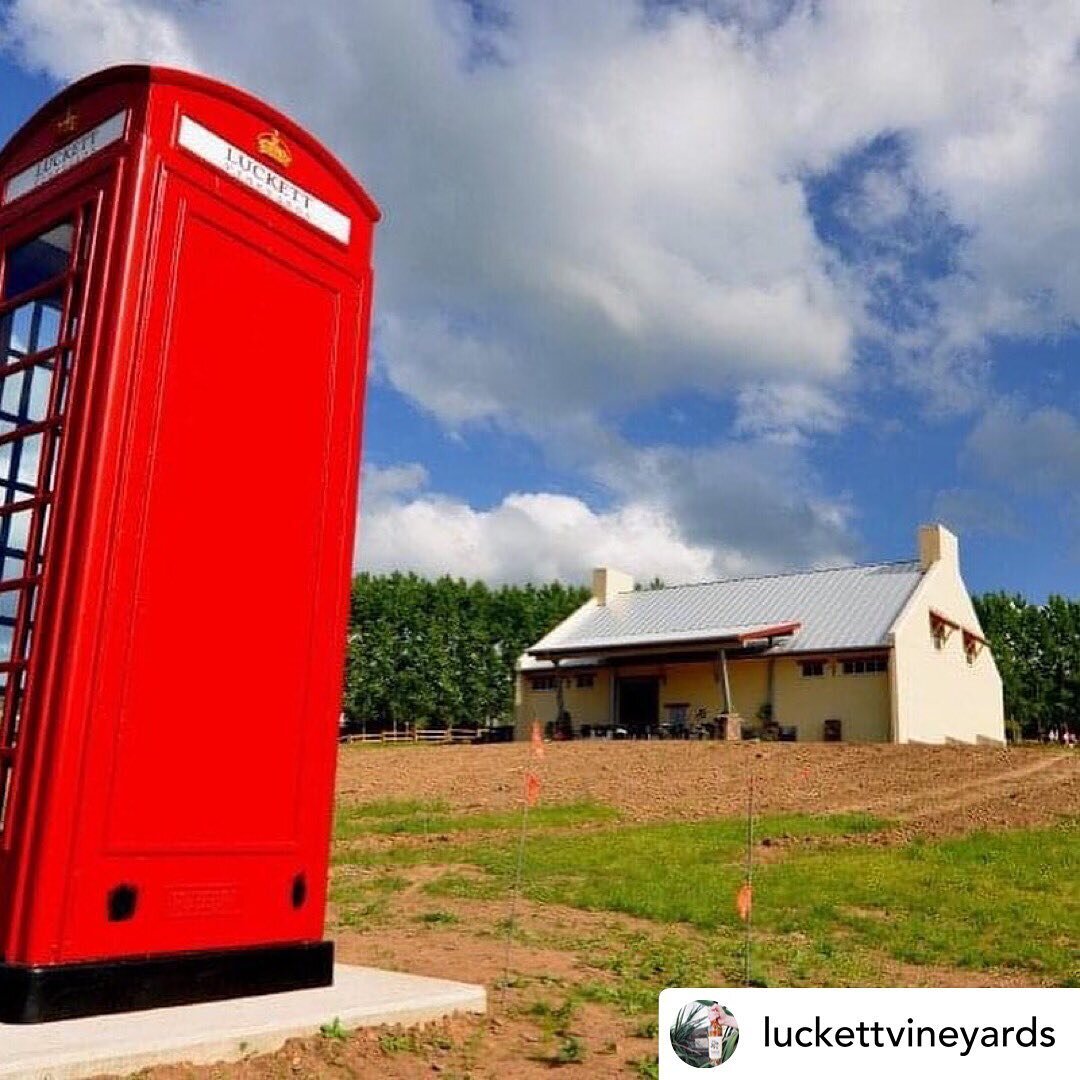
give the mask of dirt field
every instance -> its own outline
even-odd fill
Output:
[[[864,811],[903,821],[903,832],[947,833],[980,828],[1014,828],[1045,823],[1080,811],[1080,753],[961,747],[861,746],[600,741],[544,744],[544,757],[536,766],[543,779],[543,801],[556,804],[591,801],[617,808],[630,822],[700,820],[744,813],[750,768],[755,778],[755,811],[760,813]],[[345,750],[339,764],[338,791],[342,804],[383,800],[444,800],[457,812],[511,809],[520,805],[521,775],[532,764],[526,744],[511,744],[486,747],[393,747]]]
[[[866,843],[883,853],[955,841],[974,832],[1053,828],[1080,816],[1080,753],[1037,749],[947,748],[663,743],[546,744],[542,761],[532,761],[527,744],[483,747],[356,747],[343,750],[339,771],[339,818],[330,924],[340,960],[482,983],[489,987],[490,1014],[407,1031],[385,1029],[292,1042],[277,1054],[217,1068],[178,1067],[151,1071],[154,1080],[289,1077],[467,1077],[518,1080],[558,1073],[567,1077],[654,1077],[656,1038],[647,1007],[658,987],[695,974],[702,985],[734,985],[732,933],[561,903],[517,899],[512,938],[508,937],[509,890],[494,891],[461,837],[474,845],[512,845],[517,838],[523,771],[535,767],[542,777],[541,807],[584,806],[582,821],[535,832],[583,841],[637,835],[643,823],[704,823],[745,813],[749,772],[753,769],[756,815],[872,814],[882,825],[813,840],[839,852]],[[822,960],[808,936],[797,931],[764,935],[762,948],[777,958],[768,973],[773,984],[822,985],[1035,985],[1060,982],[1061,974],[1036,961],[1023,965],[917,963],[871,944]],[[757,853],[763,864],[786,857],[784,843],[764,837]],[[432,829],[417,829],[411,817],[431,814]],[[605,808],[610,818],[589,819],[591,807]],[[341,820],[360,825],[342,832]]]

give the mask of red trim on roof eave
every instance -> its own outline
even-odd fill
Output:
[[[740,644],[750,641],[766,639],[777,637],[794,635],[801,627],[801,622],[794,622],[757,629],[744,634],[735,635]]]
[[[961,624],[952,619],[935,609],[930,609],[929,614],[932,621],[936,621],[951,628],[953,630],[962,630]]]

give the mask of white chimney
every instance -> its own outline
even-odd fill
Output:
[[[937,562],[947,562],[958,568],[959,564],[958,539],[955,535],[941,524],[928,524],[920,527],[918,536],[919,556],[921,566],[924,571]]]
[[[608,567],[599,567],[594,569],[592,580],[592,595],[599,606],[606,606],[619,593],[632,591],[634,587],[634,580],[632,576],[624,572]]]

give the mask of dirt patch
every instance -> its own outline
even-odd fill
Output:
[[[614,807],[629,821],[702,820],[745,811],[748,776],[753,769],[758,813],[864,811],[904,822],[899,835],[942,835],[980,828],[1013,828],[1045,824],[1080,813],[1080,753],[1037,748],[944,747],[639,742],[547,743],[542,761],[533,764],[528,746],[343,748],[339,769],[339,795],[342,803],[413,799],[445,801],[455,813],[506,810],[519,806],[524,769],[536,767],[542,775],[544,803],[596,802]]]

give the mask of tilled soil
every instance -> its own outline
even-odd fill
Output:
[[[899,833],[948,834],[982,828],[1012,828],[1045,824],[1080,812],[1080,752],[1035,748],[1007,749],[994,747],[663,742],[611,742],[545,743],[541,760],[534,760],[529,744],[483,746],[345,748],[339,762],[338,790],[341,803],[387,800],[441,800],[459,812],[509,809],[520,805],[523,772],[531,768],[542,777],[542,801],[551,804],[591,801],[615,807],[629,821],[698,820],[742,813],[746,806],[749,776],[753,773],[755,809],[757,813],[864,811],[901,822]]]

